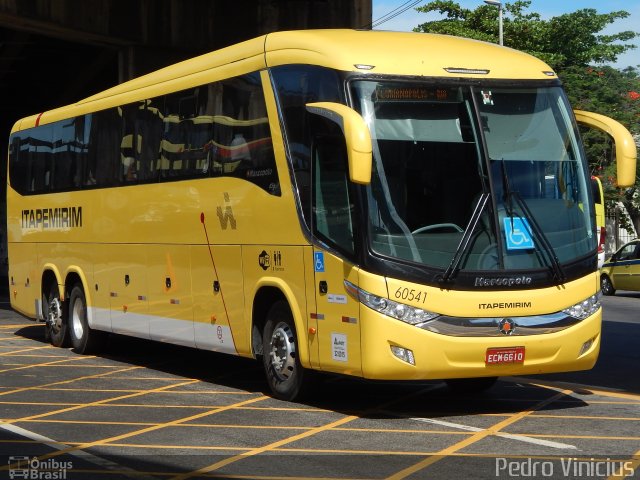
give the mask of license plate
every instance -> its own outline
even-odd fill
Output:
[[[485,363],[487,365],[495,365],[506,364],[523,363],[525,358],[525,346],[516,346],[518,347],[494,348],[488,348],[486,352]]]

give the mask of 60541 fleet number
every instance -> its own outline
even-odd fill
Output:
[[[408,287],[400,287],[396,290],[394,295],[396,299],[401,300],[413,301],[418,302],[424,303],[426,300],[427,292],[419,290],[407,288]]]

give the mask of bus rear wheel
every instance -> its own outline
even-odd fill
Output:
[[[81,354],[91,353],[97,351],[103,346],[106,336],[105,332],[97,331],[90,328],[88,324],[87,315],[86,298],[81,284],[75,284],[71,291],[69,299],[68,317],[69,333],[71,341],[74,351]]]
[[[263,363],[268,383],[271,390],[276,398],[289,401],[294,399],[301,393],[305,372],[298,357],[297,338],[292,314],[286,302],[280,301],[272,306],[268,312],[263,334]]]
[[[48,293],[43,293],[43,315],[46,323],[45,328],[45,338],[51,342],[51,344],[57,347],[66,348],[69,344],[69,337],[66,318],[65,305],[61,300],[58,285],[54,282],[50,287]]]

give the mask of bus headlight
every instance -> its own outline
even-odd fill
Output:
[[[588,317],[596,312],[601,306],[600,300],[602,295],[601,291],[598,291],[598,293],[568,308],[562,310],[562,312],[575,318],[582,320]]]
[[[431,312],[405,304],[393,301],[389,299],[377,296],[360,288],[345,280],[344,284],[347,291],[350,295],[361,303],[378,312],[409,324],[416,325],[429,321],[439,316],[437,313]]]

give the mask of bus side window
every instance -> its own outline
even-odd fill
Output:
[[[115,185],[120,177],[119,173],[121,165],[120,156],[120,151],[122,136],[122,114],[120,108],[113,108],[101,111],[91,115],[91,126],[89,132],[89,139],[87,184],[95,180],[96,185],[102,187]]]

